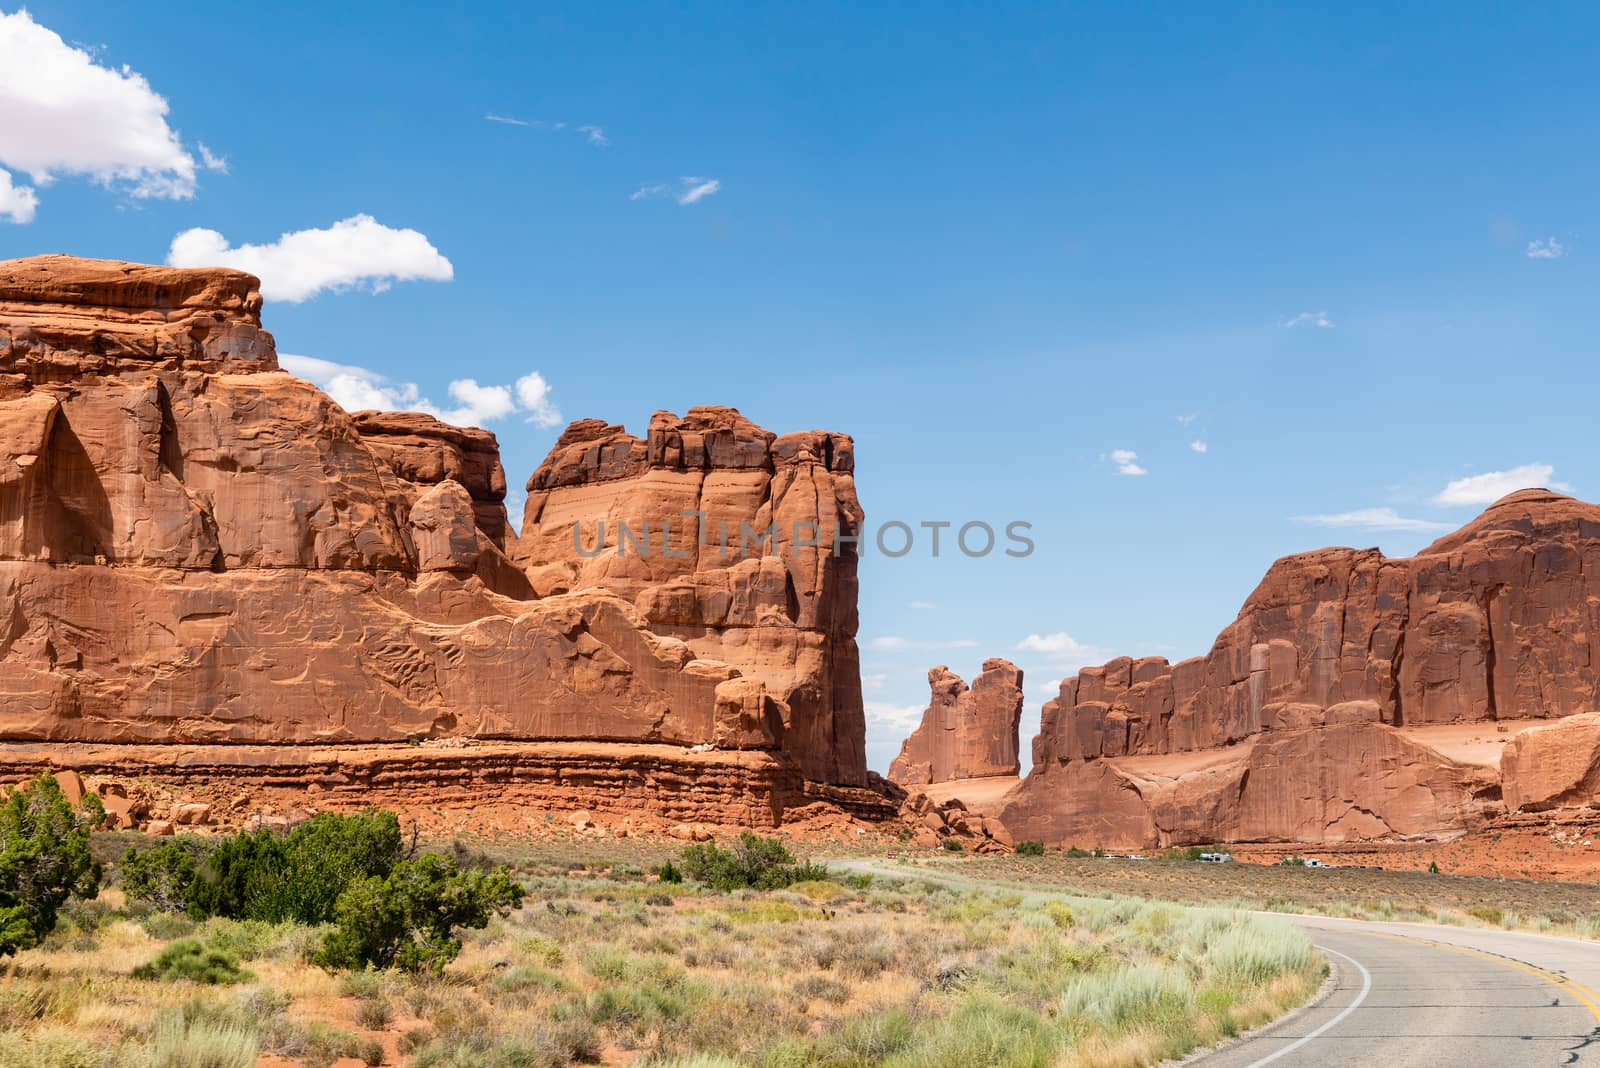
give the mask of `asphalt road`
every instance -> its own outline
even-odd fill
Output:
[[[1335,990],[1324,1001],[1280,1024],[1258,1031],[1242,1042],[1191,1062],[1204,1068],[1253,1068],[1258,1065],[1397,1068],[1414,1065],[1499,1068],[1600,1063],[1600,945],[1540,935],[1409,923],[1379,923],[1306,916],[1295,919],[1323,949],[1334,971]]]
[[[1528,933],[1437,925],[1271,914],[1303,927],[1326,956],[1333,971],[1334,990],[1317,1005],[1219,1050],[1186,1059],[1184,1068],[1309,1068],[1514,1068],[1583,1064],[1600,1067],[1600,943]],[[982,888],[982,883],[939,873],[908,872],[868,861],[840,861],[841,868]],[[1041,888],[1008,887],[1029,896],[1067,897]]]

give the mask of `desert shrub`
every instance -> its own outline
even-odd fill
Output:
[[[75,810],[67,801],[54,777],[47,773],[8,795],[0,805],[0,958],[37,946],[56,925],[59,910],[71,895],[92,899],[98,892],[101,869],[89,851],[89,832],[104,821],[104,811],[97,796],[87,795]]]
[[[193,884],[208,850],[206,844],[197,839],[187,836],[141,850],[131,846],[122,857],[119,880],[129,901],[143,901],[161,913],[183,913],[188,910]]]
[[[340,994],[361,999],[376,999],[382,997],[384,992],[384,979],[381,974],[371,971],[355,971],[342,976],[339,983]]]
[[[1056,928],[1066,929],[1073,927],[1076,921],[1073,911],[1067,903],[1059,900],[1051,900],[1044,903],[1043,912]]]
[[[960,841],[954,838],[945,838],[941,843],[942,848],[951,852],[960,852],[964,851],[964,847]]]
[[[806,862],[797,864],[794,857],[779,840],[760,837],[746,830],[730,849],[725,850],[709,842],[686,847],[682,855],[682,869],[689,877],[723,891],[782,888],[798,881],[820,881],[829,878],[826,866]]]
[[[830,880],[830,872],[826,865],[807,860],[796,864],[788,871],[788,879],[790,883],[824,883]]]
[[[531,1031],[498,1036],[488,1031],[442,1035],[414,1050],[411,1068],[563,1068],[574,1063],[599,1063],[602,1050],[599,1036],[593,1025],[582,1019],[565,1019]]]
[[[1060,1040],[1042,1016],[1028,1009],[986,994],[967,997],[953,1013],[923,1026],[910,1046],[886,1057],[880,1062],[891,1068],[919,1068],[926,1065],[938,1065],[942,1068],[1046,1068],[1058,1058]]]
[[[1467,907],[1465,910],[1467,914],[1488,924],[1495,926],[1501,926],[1505,914],[1504,910],[1496,906],[1479,904]]]
[[[251,986],[240,991],[234,1001],[238,1009],[247,1019],[265,1020],[284,1012],[292,1001],[292,995],[266,986]]]
[[[198,928],[198,923],[184,913],[158,912],[150,913],[140,918],[139,924],[151,938],[161,941],[167,941],[192,935]]]
[[[570,985],[565,979],[555,973],[533,965],[522,964],[513,966],[497,974],[489,983],[490,989],[497,992],[510,994],[532,989],[563,990]]]
[[[1184,978],[1164,968],[1144,965],[1122,967],[1112,971],[1077,976],[1069,983],[1059,999],[1060,1015],[1069,1019],[1076,1017],[1093,1019],[1107,1028],[1120,1028],[1138,1020],[1148,1021],[1159,1016],[1187,1011],[1192,995]]]
[[[99,1045],[87,1037],[73,1032],[67,1028],[51,1026],[31,1031],[0,1031],[0,1068],[99,1068],[104,1062],[104,1052]]]
[[[315,957],[316,963],[332,969],[387,968],[393,966],[406,971],[439,971],[459,954],[461,944],[454,934],[457,927],[484,928],[492,917],[520,906],[524,892],[506,870],[462,872],[451,858],[429,854],[396,864],[387,877],[370,876],[352,883],[340,896],[334,909],[335,928],[326,935]]]
[[[224,950],[208,946],[195,939],[181,939],[166,946],[156,958],[135,968],[132,973],[133,977],[146,980],[171,981],[186,980],[209,985],[221,985],[237,983],[251,978],[250,974],[240,969],[237,958]]]
[[[656,870],[661,882],[673,884],[681,884],[683,880],[683,872],[668,859]]]
[[[803,998],[820,1000],[833,1004],[842,1004],[850,999],[851,989],[849,985],[829,976],[818,974],[804,976],[796,985],[796,992]]]
[[[377,1031],[386,1029],[393,1020],[393,1010],[387,1001],[380,999],[367,999],[359,1002],[354,1013],[354,1019],[357,1025],[364,1030]]]
[[[1281,975],[1308,967],[1312,959],[1313,949],[1311,942],[1300,930],[1279,921],[1251,920],[1240,924],[1225,932],[1214,941],[1209,951],[1212,968],[1223,979],[1239,983],[1265,983]]]
[[[397,1041],[397,1051],[404,1056],[408,1056],[427,1046],[432,1039],[432,1033],[425,1027],[413,1027],[402,1033]]]
[[[227,1022],[169,1012],[158,1017],[153,1035],[151,1061],[155,1068],[254,1068],[258,1058],[259,1044],[255,1030],[242,1022]]]
[[[322,812],[283,837],[266,828],[225,839],[202,863],[188,893],[187,910],[197,918],[214,916],[275,922],[324,923],[333,921],[336,905],[343,892],[359,879],[387,877],[407,851],[395,813],[370,808],[350,816]]]
[[[1024,840],[1016,843],[1015,854],[1019,856],[1043,856],[1045,848],[1042,842],[1033,840]]]

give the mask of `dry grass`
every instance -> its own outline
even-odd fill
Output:
[[[1018,889],[1045,888],[1085,896],[1126,895],[1197,904],[1224,902],[1231,907],[1290,913],[1306,913],[1374,920],[1403,920],[1556,932],[1588,938],[1600,938],[1600,910],[1595,909],[1595,888],[1592,884],[1354,868],[1315,869],[1244,863],[1217,865],[1167,859],[1136,861],[1072,857],[1053,851],[1043,856],[994,855],[950,858],[935,855],[891,862],[909,875],[946,873],[987,885]]]
[[[184,1068],[191,1064],[253,1066],[257,1048],[277,1065],[331,1066],[338,1058],[419,1068],[534,1068],[588,1063],[773,1068],[1148,1064],[1252,1025],[1309,995],[1323,972],[1304,937],[1238,914],[1124,900],[1077,902],[1026,900],[1020,894],[958,891],[921,881],[830,879],[770,892],[719,893],[655,882],[630,865],[581,876],[560,860],[523,869],[529,893],[525,908],[466,936],[462,955],[439,977],[379,973],[333,976],[305,963],[316,931],[214,920],[202,925],[138,912],[117,899],[71,906],[56,933],[0,980],[0,1068]],[[135,980],[130,971],[177,937],[194,937],[236,954],[256,977],[252,986],[224,988]],[[209,1059],[185,1060],[190,1047]]]

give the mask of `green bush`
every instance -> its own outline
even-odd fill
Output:
[[[683,872],[668,859],[660,867],[657,872],[660,881],[664,883],[681,884],[683,880]]]
[[[1043,856],[1045,848],[1042,842],[1033,840],[1025,840],[1016,843],[1015,852],[1017,856]]]
[[[310,924],[332,922],[339,897],[358,879],[387,877],[404,854],[405,846],[395,813],[370,808],[349,817],[325,812],[298,826],[286,838],[266,829],[238,835],[223,842],[206,860],[192,886],[188,907],[196,919],[216,915],[234,918]]]
[[[725,891],[749,888],[760,889],[782,888],[794,882],[825,879],[828,873],[824,866],[808,864],[797,866],[794,857],[779,840],[760,837],[746,830],[729,851],[708,842],[688,847],[682,853],[683,871],[697,881]]]
[[[960,841],[954,838],[945,838],[941,844],[943,849],[952,852],[960,852],[964,851],[964,847]]]
[[[459,954],[461,943],[453,934],[457,927],[484,928],[492,916],[519,907],[524,893],[505,868],[489,872],[460,870],[452,858],[431,854],[397,864],[386,877],[371,876],[351,883],[340,896],[334,909],[335,930],[328,932],[313,960],[330,970],[369,967],[438,972]]]
[[[194,881],[207,852],[205,843],[187,837],[142,850],[130,847],[123,856],[120,873],[122,887],[129,900],[146,902],[158,911],[165,913],[185,913],[188,909]]]
[[[224,950],[207,946],[196,939],[181,939],[166,946],[154,960],[134,968],[133,976],[140,979],[166,981],[187,980],[209,985],[233,984],[253,978],[250,974],[240,969],[237,958]]]
[[[97,796],[87,795],[75,810],[67,801],[54,777],[46,773],[19,789],[11,792],[0,806],[0,958],[37,946],[56,925],[59,910],[71,895],[92,899],[98,892],[101,869],[89,852],[89,833],[104,821],[104,810]]]

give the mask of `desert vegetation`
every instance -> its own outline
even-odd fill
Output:
[[[922,879],[875,879],[795,858],[782,842],[752,836],[682,848],[656,866],[528,860],[509,868],[462,844],[445,853],[415,849],[382,812],[315,819],[288,835],[164,840],[121,853],[96,896],[66,899],[53,929],[15,957],[0,980],[0,1068],[231,1068],[391,1064],[433,1068],[532,1068],[573,1064],[835,1068],[874,1065],[1147,1065],[1260,1023],[1309,996],[1324,970],[1307,939],[1289,926],[1236,913],[1117,898],[1081,901],[955,889]]]
[[[1082,850],[1051,850],[1028,854],[952,858],[935,855],[875,864],[913,876],[954,879],[1023,892],[1037,889],[1089,897],[1132,896],[1271,912],[1316,914],[1370,920],[1396,920],[1535,931],[1600,939],[1600,909],[1596,909],[1594,884],[1415,871],[1388,871],[1354,867],[1310,869],[1303,864],[1193,863],[1181,852],[1143,861],[1103,859]]]

